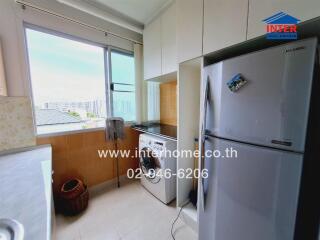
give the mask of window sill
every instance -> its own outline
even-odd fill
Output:
[[[46,133],[36,134],[36,137],[41,138],[49,137],[60,136],[73,134],[89,132],[100,131],[105,131],[105,127],[95,127],[91,128],[75,130],[64,131],[58,132]],[[129,127],[136,122],[132,121],[129,121],[131,122],[125,122],[125,127]]]
[[[36,134],[36,137],[42,138],[45,137],[49,137],[60,136],[74,134],[88,132],[92,132],[101,130],[105,130],[105,127],[99,127],[95,128],[91,128],[75,130],[66,131],[58,132],[46,133]]]

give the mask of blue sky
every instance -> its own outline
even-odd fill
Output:
[[[35,104],[40,105],[45,102],[54,101],[86,101],[96,99],[105,99],[105,82],[104,59],[104,48],[80,42],[63,38],[33,30],[27,28],[27,38],[32,85]],[[112,69],[113,81],[120,82],[134,83],[134,71],[133,58],[124,56],[113,52],[112,57]]]

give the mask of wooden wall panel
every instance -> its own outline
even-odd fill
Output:
[[[111,141],[106,142],[105,137],[105,132],[102,130],[97,131],[78,133],[59,136],[45,137],[37,137],[37,144],[51,144],[53,149],[53,168],[54,172],[53,179],[54,180],[53,187],[55,193],[57,192],[63,182],[72,177],[76,177],[81,179],[90,187],[112,179],[116,177],[116,162],[115,158],[100,158],[98,154],[98,149],[114,149],[114,145]],[[128,158],[120,158],[119,164],[120,168],[120,174],[125,175],[128,168],[138,168],[138,159],[134,156],[134,151],[138,146],[139,132],[133,130],[129,127],[126,127],[125,131],[126,135],[125,139],[119,141],[119,149],[131,150],[132,155]]]
[[[176,126],[177,126],[177,81],[171,81],[173,82],[169,82],[160,84],[160,123],[165,124]]]

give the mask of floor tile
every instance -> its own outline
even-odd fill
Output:
[[[91,196],[89,207],[84,213],[79,216],[73,217],[65,217],[59,214],[56,219],[57,240],[139,240],[167,240],[172,239],[171,234],[171,225],[178,213],[175,207],[175,202],[167,206],[153,196],[141,186],[139,181],[125,181],[120,188],[110,186],[103,190],[95,193]],[[190,227],[188,227],[180,218],[175,225],[174,232],[176,240],[196,240],[197,236]]]

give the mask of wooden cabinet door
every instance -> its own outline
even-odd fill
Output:
[[[203,53],[207,54],[218,50],[241,42],[246,40],[247,23],[248,13],[248,0],[204,0],[204,25],[203,48]]]
[[[160,18],[155,19],[155,20],[145,27],[143,34],[144,48],[144,79],[151,79],[157,77],[161,75],[161,22]]]
[[[174,3],[165,11],[161,17],[161,45],[162,55],[161,53],[162,61],[162,74],[166,74],[177,71],[177,61],[176,38],[176,4]]]
[[[266,33],[266,29],[265,24],[263,20],[271,16],[280,12],[284,12],[302,21],[308,20],[316,17],[320,16],[320,0],[249,0],[249,7],[248,30],[248,39],[260,36]]]
[[[176,0],[177,8],[177,49],[178,61],[179,63],[196,58],[202,55],[203,23],[203,0]]]

